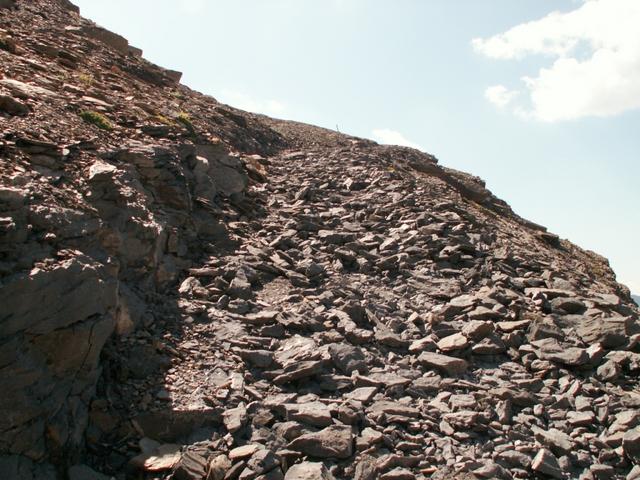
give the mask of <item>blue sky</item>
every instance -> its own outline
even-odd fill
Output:
[[[183,83],[236,107],[327,127],[383,142],[412,145],[437,156],[441,164],[481,176],[493,192],[507,201],[517,213],[582,246],[608,257],[621,282],[640,293],[640,28],[640,2],[632,0],[328,0],[73,0],[87,17],[127,37],[150,61],[184,72]]]

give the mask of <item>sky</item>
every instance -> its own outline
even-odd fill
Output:
[[[407,145],[435,155],[440,164],[481,176],[493,193],[507,201],[518,214],[575,243],[609,258],[620,282],[640,294],[640,38],[640,1],[634,0],[112,0],[74,0],[83,15],[128,38],[131,44],[143,49],[145,58],[162,66],[184,72],[182,83],[238,108],[317,125],[384,143]]]

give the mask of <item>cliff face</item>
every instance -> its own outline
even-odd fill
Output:
[[[0,1],[0,391],[0,478],[102,478],[78,462],[119,477],[147,472],[177,478],[383,478],[470,475],[487,478],[526,478],[536,475],[625,478],[640,452],[638,310],[605,261],[517,216],[475,177],[439,166],[434,157],[411,149],[385,146],[314,127],[241,112],[178,84],[180,74],[151,64],[123,38],[81,18],[75,6],[64,0]]]

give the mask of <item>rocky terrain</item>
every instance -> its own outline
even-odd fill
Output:
[[[68,0],[0,0],[0,457],[2,479],[330,480],[493,479],[531,478],[640,479],[640,327],[637,307],[602,257],[578,247],[521,218],[487,190],[480,179],[439,165],[434,157],[409,148],[384,146],[315,127],[242,112],[179,84],[180,74],[151,64],[123,38],[84,19]]]

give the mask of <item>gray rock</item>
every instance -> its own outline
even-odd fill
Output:
[[[405,468],[398,467],[380,476],[380,480],[415,480],[416,476],[409,470]]]
[[[225,477],[228,471],[231,469],[232,465],[231,461],[226,455],[222,454],[215,457],[209,462],[209,467],[207,480],[224,480]]]
[[[243,405],[235,408],[226,410],[222,416],[224,424],[227,429],[230,433],[234,433],[241,429],[248,421],[247,409]]]
[[[273,382],[278,385],[284,384],[321,373],[323,364],[321,360],[316,361],[303,361],[293,364],[286,368],[284,372],[274,378]]]
[[[461,333],[456,333],[443,338],[437,343],[437,347],[442,351],[446,352],[465,349],[469,345],[469,341],[466,336]]]
[[[325,404],[317,401],[298,404],[285,404],[284,407],[286,413],[287,419],[301,422],[310,425],[321,427],[332,425],[332,418],[330,408]]]
[[[307,461],[291,466],[285,476],[285,480],[335,480],[335,478],[329,471],[324,464],[316,462],[309,462]]]
[[[541,429],[537,427],[532,427],[535,438],[553,451],[561,455],[569,454],[574,450],[575,444],[569,435],[557,429],[553,428],[546,430]]]
[[[600,343],[606,348],[614,348],[624,345],[627,341],[627,330],[629,323],[629,319],[622,317],[600,319],[600,318],[581,317],[575,328],[578,334],[586,344]]]
[[[178,463],[174,468],[173,477],[176,480],[199,480],[205,477],[208,468],[207,461],[200,455],[194,452],[187,451],[183,453]]]
[[[318,432],[305,434],[292,441],[288,446],[290,449],[299,451],[312,457],[321,458],[337,458],[342,459],[349,458],[353,452],[353,436],[351,427],[335,425],[326,428]]]
[[[344,395],[345,398],[361,402],[365,404],[371,401],[374,397],[378,390],[376,387],[362,387],[354,389],[352,392],[350,392]]]
[[[551,306],[554,310],[558,310],[568,314],[576,314],[584,312],[586,308],[585,304],[581,301],[575,298],[567,297],[558,297],[550,301]]]
[[[0,111],[8,113],[10,115],[24,115],[29,114],[30,110],[28,106],[16,99],[10,96],[6,95],[0,95]]]
[[[255,476],[264,474],[273,470],[280,466],[280,461],[272,451],[267,449],[262,449],[254,453],[247,463],[247,469],[252,472],[249,474],[241,474],[240,478],[254,478]]]
[[[465,360],[431,352],[424,352],[419,355],[418,360],[419,363],[427,367],[434,368],[453,376],[458,375],[465,372],[468,367],[468,364]]]
[[[252,295],[251,284],[247,279],[245,275],[240,273],[232,280],[227,293],[233,298],[238,298],[246,300],[251,298]]]
[[[463,326],[461,333],[468,338],[477,341],[482,339],[493,332],[495,328],[495,324],[489,321],[471,320]]]
[[[640,426],[626,432],[623,437],[622,441],[622,445],[625,455],[630,459],[635,462],[640,461]]]
[[[563,473],[560,468],[557,458],[549,451],[543,448],[538,453],[534,458],[531,464],[531,469],[535,472],[544,474],[554,478],[563,479]]]
[[[365,357],[361,349],[347,344],[342,343],[340,344],[331,344],[328,349],[329,353],[334,364],[340,371],[347,375],[351,375],[352,372],[357,371],[363,374],[366,373],[367,369]]]

